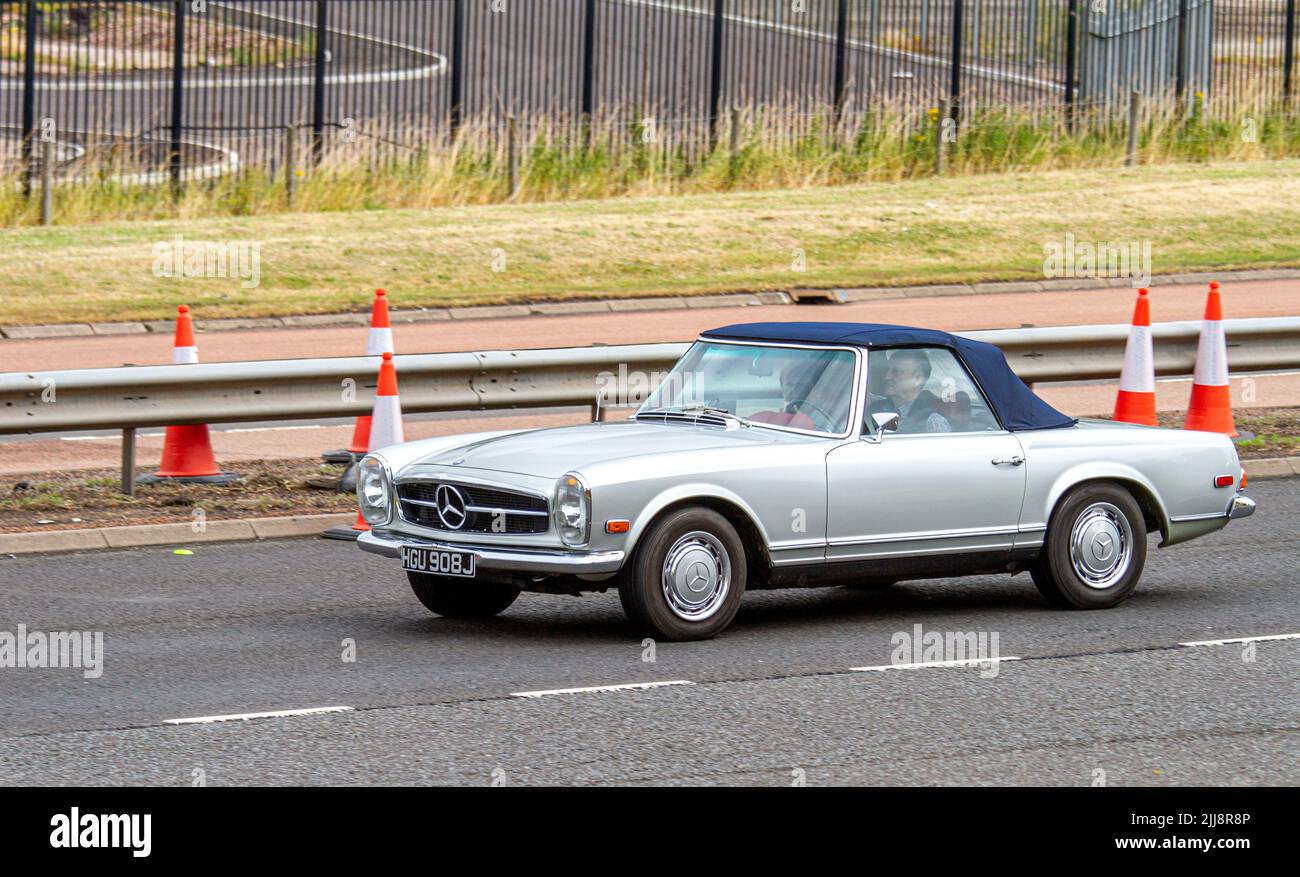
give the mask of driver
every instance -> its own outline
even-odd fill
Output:
[[[931,377],[931,367],[928,357],[923,351],[914,349],[901,349],[889,356],[884,371],[884,398],[875,400],[869,408],[868,416],[877,413],[896,413],[900,415],[899,433],[943,433],[952,431],[950,423],[939,411],[939,398],[924,387]]]
[[[821,374],[820,363],[805,361],[794,361],[785,365],[781,370],[779,378],[783,397],[785,402],[784,411],[788,414],[812,414],[811,404],[807,401]]]
[[[758,412],[750,416],[750,421],[787,426],[808,430],[825,429],[827,416],[809,398],[821,378],[823,363],[801,359],[787,361],[781,366],[778,376],[782,397],[782,405],[779,410]]]

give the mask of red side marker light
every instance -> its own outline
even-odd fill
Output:
[[[1216,488],[1222,488],[1232,486],[1235,482],[1235,478],[1230,475],[1220,475],[1215,477],[1214,484]]]

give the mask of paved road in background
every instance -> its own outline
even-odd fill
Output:
[[[526,595],[496,620],[461,623],[432,616],[416,603],[395,566],[343,544],[312,540],[196,547],[192,558],[159,549],[0,560],[6,628],[104,631],[106,663],[97,681],[68,670],[0,669],[0,783],[152,783],[187,786],[200,768],[209,783],[465,783],[558,783],[791,783],[798,768],[810,783],[971,783],[1092,784],[1099,768],[1110,785],[1300,783],[1300,641],[1260,642],[1250,663],[1238,644],[1187,649],[1177,643],[1299,632],[1300,479],[1253,484],[1260,513],[1199,541],[1151,553],[1143,582],[1133,598],[1116,610],[1084,613],[1049,610],[1025,575],[909,583],[876,592],[835,589],[750,594],[730,631],[711,643],[658,644],[654,664],[643,661],[643,640],[624,621],[614,594],[576,598]],[[850,672],[850,668],[890,664],[893,633],[924,630],[997,632],[1004,662],[993,679],[972,668]],[[330,706],[353,706],[351,713],[186,726],[163,726],[167,719]],[[654,681],[693,682],[659,689],[517,698],[513,693]],[[345,638],[356,642],[356,663],[341,660]]]
[[[417,0],[337,0],[330,4],[330,33],[324,112],[329,135],[379,122],[385,138],[404,140],[411,133],[448,134],[451,94],[452,4]],[[594,107],[628,106],[659,120],[661,136],[699,140],[708,117],[713,25],[711,18],[673,4],[606,0],[596,8]],[[490,9],[487,3],[466,5],[464,116],[470,120],[486,116],[499,125],[507,116],[568,118],[581,113],[583,5],[520,3]],[[234,150],[243,164],[278,165],[283,152],[282,126],[309,124],[312,118],[312,69],[310,59],[298,65],[188,71],[184,114],[188,140]],[[833,102],[834,22],[830,15],[787,15],[779,28],[760,16],[730,14],[727,18],[723,104],[768,104],[798,114],[823,111]],[[53,119],[64,139],[81,145],[96,136],[163,138],[170,99],[170,78],[166,70],[98,78],[93,100],[70,100],[64,88],[43,88],[37,93],[36,117]],[[905,97],[926,106],[946,92],[949,77],[946,52],[927,56],[869,44],[864,21],[851,20],[846,72],[849,98],[861,104]],[[981,101],[1001,96],[1017,102],[1059,98],[1059,88],[1028,75],[1016,64],[1001,72],[982,62],[963,66],[965,84]],[[314,27],[316,4],[309,1],[221,4]],[[19,102],[0,102],[0,124],[19,127]],[[253,21],[276,32],[284,26],[255,15]],[[204,150],[205,164],[218,156]],[[19,80],[6,76],[13,91]]]
[[[704,330],[742,321],[826,320],[898,323],[954,331],[1039,326],[1126,323],[1132,318],[1135,292],[1127,287],[1086,290],[906,298],[902,289],[897,298],[843,305],[800,305],[720,308],[692,307],[658,311],[397,324],[393,330],[399,354],[686,341]],[[0,340],[0,371],[35,371],[170,363],[172,338],[170,334],[32,340]],[[355,327],[313,329],[279,329],[201,333],[197,339],[204,362],[358,355],[365,352],[366,329]],[[1289,316],[1300,314],[1300,280],[1231,283],[1223,289],[1226,318]],[[1156,287],[1152,292],[1152,320],[1158,322],[1200,319],[1204,312],[1206,288],[1199,285]],[[402,289],[389,288],[393,308],[403,307]]]

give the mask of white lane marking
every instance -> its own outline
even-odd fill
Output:
[[[327,707],[298,709],[252,713],[171,719],[165,720],[165,724],[176,725],[215,723],[231,721],[242,721],[272,718],[291,717],[345,712],[353,711],[354,707],[346,706]]]
[[[1300,639],[1300,633],[1257,636],[1252,636],[1218,640],[1183,642],[1179,643],[1180,646],[1190,647],[1211,646],[1220,646],[1230,644],[1239,644],[1251,642],[1256,642],[1290,640]]]
[[[693,685],[693,681],[685,680],[673,680],[667,681],[635,683],[601,686],[519,692],[512,693],[511,697],[528,698],[537,698],[554,695],[605,692],[613,691],[650,689],[670,686]]]
[[[1002,656],[997,658],[969,659],[910,663],[857,667],[849,668],[850,672],[881,672],[889,670],[905,670],[933,668],[979,666],[996,663],[1022,660],[1016,656]]]

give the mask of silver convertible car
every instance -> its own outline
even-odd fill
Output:
[[[1225,436],[1068,418],[1031,393],[996,347],[943,332],[876,324],[797,322],[735,325],[703,333],[629,421],[444,437],[383,448],[361,460],[358,490],[361,511],[373,530],[358,539],[361,549],[399,560],[418,599],[435,614],[479,618],[502,612],[524,591],[575,594],[616,588],[628,617],[647,634],[677,640],[712,638],[731,623],[746,590],[827,585],[878,586],[902,580],[1027,571],[1052,605],[1081,609],[1112,608],[1133,592],[1143,569],[1150,532],[1166,547],[1212,532],[1253,511],[1236,451]]]

